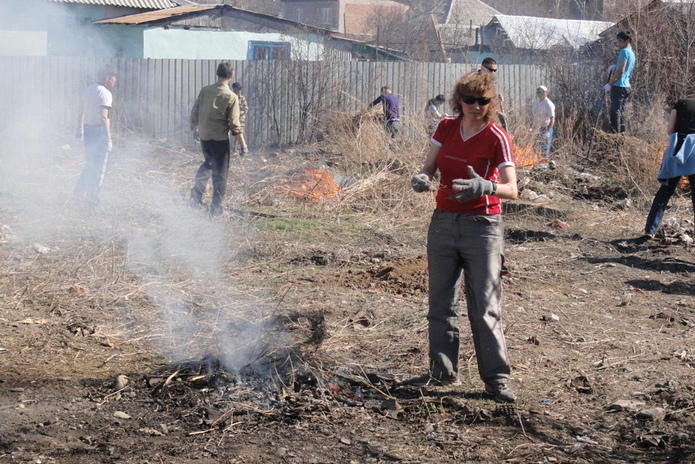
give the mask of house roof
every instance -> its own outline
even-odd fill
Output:
[[[269,15],[239,8],[224,4],[209,4],[207,5],[183,6],[162,10],[152,11],[96,21],[93,24],[114,24],[148,26],[156,27],[157,26],[179,20],[184,20],[197,17],[206,14],[210,14],[213,10],[218,13],[227,12],[236,12],[241,18],[255,22],[268,23],[283,27],[298,28],[318,34],[329,35],[334,34],[331,30]]]
[[[466,27],[473,21],[473,27],[482,26],[487,24],[492,20],[493,16],[501,14],[500,12],[487,4],[480,0],[451,0],[449,9],[446,20],[446,24],[459,23],[463,23]]]
[[[498,24],[515,48],[540,50],[556,47],[570,47],[576,49],[598,39],[600,33],[612,26],[613,22],[563,19],[504,15],[499,14],[494,17],[492,24]]]
[[[445,48],[470,46],[476,44],[476,29],[490,23],[494,16],[501,13],[480,0],[434,0],[431,12],[437,19],[439,23],[437,27],[440,42]]]
[[[193,14],[216,9],[222,7],[219,5],[199,5],[195,6],[183,6],[129,15],[97,21],[94,24],[114,24],[137,25],[142,25],[159,21],[174,19]],[[138,2],[143,0],[134,0]]]
[[[282,26],[292,26],[328,36],[334,41],[350,43],[375,50],[381,55],[399,59],[404,59],[399,52],[380,46],[374,46],[362,41],[342,37],[330,30],[304,24],[274,16],[233,7],[229,5],[211,4],[207,5],[185,6],[156,11],[152,11],[96,21],[95,24],[116,24],[136,26],[157,26],[162,23],[199,16],[208,12],[215,10],[219,11],[223,10],[234,11],[246,18],[257,21],[264,20]]]
[[[64,3],[85,4],[98,5],[151,9],[163,9],[175,7],[179,4],[172,0],[48,0],[57,3]]]

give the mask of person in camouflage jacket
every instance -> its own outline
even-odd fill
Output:
[[[245,125],[246,120],[248,111],[248,104],[246,99],[242,93],[242,87],[240,83],[234,82],[232,85],[232,91],[238,96],[239,102],[240,118],[240,122],[243,128]]]

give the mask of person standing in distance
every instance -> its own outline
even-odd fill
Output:
[[[546,86],[542,85],[537,88],[536,93],[538,100],[533,104],[532,108],[533,128],[537,131],[536,140],[534,144],[534,150],[537,154],[546,158],[550,158],[550,153],[554,130],[555,120],[555,105],[548,97],[548,90]]]
[[[191,192],[191,202],[194,207],[203,207],[202,198],[206,190],[208,180],[212,174],[213,193],[210,211],[211,216],[222,214],[222,201],[225,195],[230,155],[230,132],[235,137],[241,148],[243,155],[248,151],[239,118],[239,100],[229,87],[232,76],[232,63],[227,61],[219,63],[217,70],[217,82],[202,88],[194,104],[190,114],[190,126],[193,131],[197,131],[204,157],[204,162],[200,165],[195,178],[195,184]]]
[[[85,164],[74,191],[74,196],[77,201],[89,207],[97,207],[99,202],[98,196],[107,171],[109,154],[113,147],[109,115],[112,106],[113,98],[111,90],[116,84],[116,73],[113,68],[107,67],[100,72],[98,82],[91,85],[84,91],[78,119],[78,125],[77,138],[84,142]]]
[[[496,78],[498,70],[498,65],[495,59],[491,57],[487,57],[483,59],[479,72],[491,74],[493,78]],[[503,105],[504,101],[503,97],[501,93],[498,94],[499,104],[499,108],[497,111],[497,116],[501,126],[507,131],[507,123]]]
[[[246,99],[242,92],[242,85],[238,82],[234,82],[231,87],[232,91],[236,94],[239,101],[239,118],[242,131],[245,135],[245,129],[248,111],[249,107]],[[248,155],[248,151],[244,152],[243,149],[240,153],[241,157]],[[234,141],[235,148],[236,146],[236,138]]]
[[[626,132],[625,105],[631,93],[631,88],[630,79],[636,63],[636,58],[631,45],[633,39],[628,31],[622,31],[617,34],[617,39],[620,50],[616,64],[616,68],[608,82],[611,87],[610,93],[611,97],[611,105],[609,111],[611,130],[616,133]]]

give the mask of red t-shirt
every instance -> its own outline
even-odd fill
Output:
[[[514,166],[514,161],[512,144],[506,131],[492,121],[480,131],[467,140],[463,140],[461,133],[461,125],[462,119],[450,117],[442,120],[439,124],[431,140],[436,145],[441,147],[437,160],[437,167],[440,173],[440,184],[436,198],[437,208],[447,212],[488,215],[501,213],[500,199],[492,195],[475,198],[463,203],[448,198],[458,192],[451,187],[454,179],[469,179],[467,168],[468,164],[472,166],[477,174],[488,180],[499,182],[499,167]]]

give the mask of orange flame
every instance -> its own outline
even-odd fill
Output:
[[[537,164],[547,163],[550,159],[540,156],[534,149],[534,143],[533,142],[523,145],[514,145],[514,155],[516,167],[524,169],[532,169]]]
[[[294,175],[290,178],[284,180],[284,184],[280,187],[285,195],[291,198],[295,198],[315,203],[337,196],[340,190],[333,177],[329,172],[319,169],[306,168],[300,173]]]

